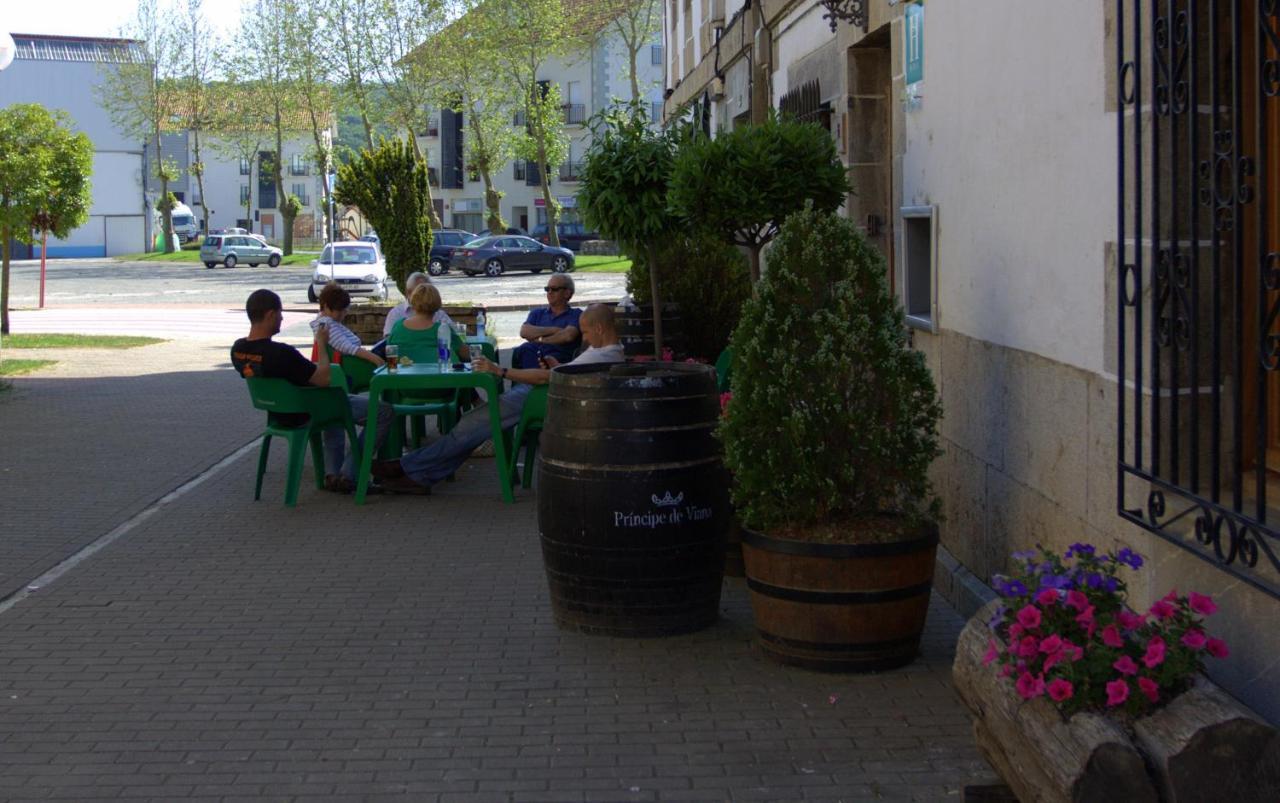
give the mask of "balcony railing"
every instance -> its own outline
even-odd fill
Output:
[[[564,120],[566,124],[573,125],[583,125],[586,121],[586,108],[584,104],[566,104],[562,106],[564,114]]]
[[[289,173],[293,176],[304,176],[308,175],[309,167],[306,163],[295,163],[290,165]]]
[[[580,161],[574,162],[564,162],[559,167],[559,179],[563,182],[576,182],[581,180],[584,163]]]

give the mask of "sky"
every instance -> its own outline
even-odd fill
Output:
[[[108,37],[117,35],[121,26],[134,16],[135,0],[40,0],[36,2],[21,0],[0,0],[0,29],[12,33],[70,35]],[[206,17],[218,27],[228,31],[239,19],[240,0],[204,0],[203,5]],[[161,0],[162,7],[169,3]]]

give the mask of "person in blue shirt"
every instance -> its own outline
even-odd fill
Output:
[[[512,368],[537,368],[541,358],[550,357],[563,364],[572,360],[581,342],[580,320],[582,310],[570,308],[569,303],[574,293],[574,281],[568,274],[552,274],[544,288],[549,306],[532,309],[520,330],[520,335],[526,342],[515,349],[512,356]]]

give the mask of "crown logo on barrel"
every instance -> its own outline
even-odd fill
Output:
[[[650,495],[654,504],[659,507],[673,507],[678,505],[684,500],[684,494],[680,493],[677,497],[673,498],[668,490],[664,497],[660,499],[656,494]]]

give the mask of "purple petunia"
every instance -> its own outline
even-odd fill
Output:
[[[1083,555],[1094,556],[1096,552],[1096,548],[1092,545],[1081,543],[1075,543],[1068,548],[1065,557],[1069,559],[1078,555]]]
[[[1040,579],[1040,589],[1053,589],[1062,590],[1069,589],[1072,585],[1072,581],[1070,577],[1066,575],[1045,574]]]
[[[1115,557],[1116,561],[1124,564],[1135,570],[1141,568],[1143,561],[1142,556],[1127,547],[1123,547]]]

